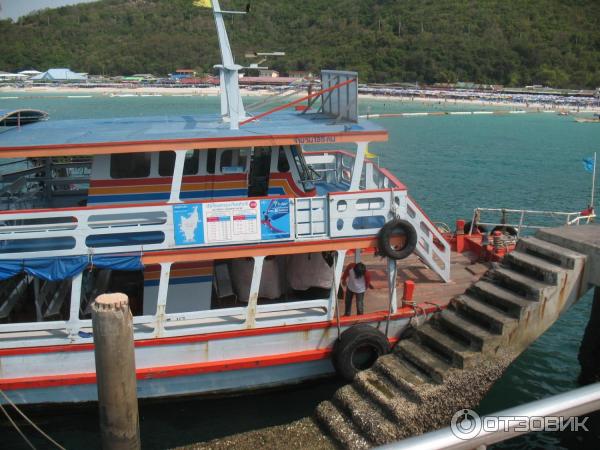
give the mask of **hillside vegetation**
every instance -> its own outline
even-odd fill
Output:
[[[600,0],[252,0],[251,15],[228,18],[228,27],[237,61],[243,65],[245,51],[285,51],[287,56],[267,62],[271,67],[281,71],[329,68],[358,70],[363,81],[375,82],[416,81],[427,83],[465,81],[511,85],[541,84],[556,87],[600,88]],[[111,75],[141,73],[166,74],[179,67],[194,68],[209,71],[219,60],[215,29],[210,11],[194,7],[191,0],[102,0],[97,2],[35,12],[14,22],[8,20],[0,21],[0,70],[13,71],[31,68],[69,67],[76,71]],[[243,9],[247,1],[237,0],[221,0],[223,8]]]

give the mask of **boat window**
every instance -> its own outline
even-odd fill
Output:
[[[222,172],[224,167],[228,167],[231,166],[233,154],[233,150],[226,150],[221,153],[220,162],[220,171]]]
[[[290,149],[296,165],[301,181],[308,180],[310,179],[308,169],[305,161],[303,156],[300,152],[298,146],[291,146]]]
[[[284,146],[280,146],[279,149],[278,159],[277,170],[282,173],[289,172],[290,168],[290,167],[285,150]]]
[[[124,153],[122,154],[112,154],[110,162],[110,176],[115,179],[124,178],[141,178],[148,177],[150,173],[151,162],[150,153]]]
[[[126,294],[128,298],[131,311],[133,316],[138,316],[143,315],[144,299],[144,280],[142,271],[131,271],[91,268],[83,272],[80,309],[79,315],[80,319],[91,319],[91,305],[97,296],[104,293],[119,292]]]
[[[231,150],[226,150],[222,152],[220,160],[220,172],[224,174],[233,173],[242,173],[246,172],[248,157],[251,149],[233,149]]]
[[[214,174],[215,172],[216,160],[216,149],[208,149],[207,154],[207,165],[206,170],[208,174]]]
[[[0,303],[0,323],[17,323],[51,321],[67,321],[70,315],[71,279],[67,279],[55,281],[48,281],[22,273],[5,280],[0,281],[0,297],[4,297]]]
[[[173,176],[176,156],[175,151],[165,151],[159,153],[159,176]],[[183,175],[194,175],[198,173],[199,159],[199,151],[196,150],[186,152]]]

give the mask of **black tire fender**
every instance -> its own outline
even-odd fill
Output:
[[[357,373],[372,366],[379,357],[390,352],[390,346],[389,342],[381,331],[374,327],[364,323],[362,324],[357,324],[344,331],[334,345],[332,355],[332,361],[337,374],[348,381],[352,381]]]
[[[488,229],[484,226],[476,223],[474,227],[473,226],[473,231],[479,231],[480,234],[486,234]],[[469,234],[471,227],[472,222],[470,221],[466,222],[464,227],[463,230],[465,234]]]
[[[418,238],[417,233],[413,226],[407,221],[400,219],[395,219],[388,222],[382,227],[377,236],[378,242],[378,254],[386,256],[398,260],[403,259],[412,254],[416,247]],[[404,244],[401,248],[394,247],[391,242],[392,236],[398,232],[404,234],[406,238]]]

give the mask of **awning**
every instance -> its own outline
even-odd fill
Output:
[[[0,260],[0,280],[4,280],[12,277],[24,272],[37,278],[49,281],[57,281],[71,278],[82,272],[88,268],[96,268],[131,271],[142,270],[143,266],[140,255],[86,255],[84,256],[76,256],[11,260]]]

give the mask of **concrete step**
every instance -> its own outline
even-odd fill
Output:
[[[443,383],[451,366],[438,355],[417,341],[412,339],[403,339],[397,346],[397,350],[404,358],[408,360],[429,376],[434,381],[438,383]]]
[[[333,398],[333,403],[342,409],[345,415],[351,419],[362,435],[366,437],[377,445],[382,445],[399,438],[398,429],[385,415],[369,397],[364,396],[355,388],[353,384],[349,384],[337,390]]]
[[[397,388],[395,384],[385,375],[374,370],[366,370],[358,373],[353,382],[354,387],[363,395],[367,397],[373,402],[377,404],[380,409],[386,413],[396,425],[403,422],[406,410],[406,403],[411,401],[405,397],[404,392]],[[418,407],[413,403],[413,407]],[[401,401],[406,399],[406,402]]]
[[[546,260],[567,269],[572,269],[575,267],[576,261],[585,257],[585,255],[547,241],[534,237],[522,237],[517,244],[517,250],[521,251]]]
[[[396,354],[390,354],[379,358],[372,368],[372,370],[384,376],[388,379],[401,391],[402,391],[407,399],[415,403],[420,403],[421,399],[418,388],[421,384],[432,381],[426,378],[417,373],[417,369],[410,366],[408,361],[402,359]]]
[[[514,292],[528,299],[537,301],[541,300],[546,289],[553,286],[542,282],[525,275],[521,274],[514,270],[502,267],[491,270],[486,274],[486,278],[490,278],[501,286]]]
[[[319,404],[315,411],[316,420],[325,431],[336,440],[345,448],[356,450],[371,449],[373,444],[363,437],[353,422],[330,401],[324,401]]]
[[[445,354],[448,361],[454,366],[463,369],[471,367],[475,362],[474,357],[480,353],[472,350],[467,346],[438,329],[434,327],[432,323],[426,323],[416,329],[417,337],[424,345],[434,349],[439,353]]]
[[[554,285],[558,285],[561,278],[566,270],[561,267],[546,260],[521,251],[513,251],[505,256],[503,260],[503,264],[510,268],[543,282]]]
[[[506,340],[500,335],[496,335],[491,333],[487,330],[469,320],[453,310],[446,309],[437,316],[436,321],[442,329],[466,341],[472,350],[483,351],[496,347]]]
[[[518,325],[518,321],[508,315],[504,312],[494,307],[487,304],[481,300],[464,294],[456,297],[451,301],[450,306],[466,315],[475,322],[481,324],[491,332],[495,334],[503,335],[512,331]]]
[[[466,292],[473,297],[479,298],[506,312],[507,314],[520,320],[524,318],[527,313],[537,302],[529,300],[497,285],[488,281],[481,280],[468,288]]]

